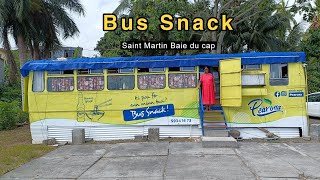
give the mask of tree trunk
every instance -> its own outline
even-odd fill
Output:
[[[218,41],[217,42],[217,52],[216,50],[217,54],[221,54],[222,52],[222,45],[224,38],[224,37],[226,33],[226,31],[221,31],[223,32],[220,32]]]
[[[218,8],[219,0],[214,0],[214,3],[213,16],[219,18],[217,17],[218,13]],[[217,31],[211,31],[212,35],[212,40],[213,42],[217,42]],[[215,54],[217,53],[217,50],[212,50],[212,53]]]
[[[29,40],[29,46],[31,54],[31,58],[34,59],[34,50],[32,40]]]
[[[25,40],[26,39],[22,36],[24,35],[18,34],[17,39],[17,44],[19,51],[20,68],[26,63],[27,57],[27,46]],[[24,79],[21,75],[21,86],[22,102],[22,109],[24,106],[24,101],[25,103],[24,96]]]
[[[44,54],[44,59],[48,59],[51,58],[50,55],[50,48],[48,44],[49,43],[45,43]]]
[[[40,60],[41,59],[40,55],[40,51],[39,44],[37,41],[34,41],[33,47],[35,48],[33,48],[34,52],[34,60]]]
[[[5,26],[2,32],[3,40],[3,45],[6,52],[7,59],[9,67],[9,84],[11,85],[17,82],[18,76],[18,68],[11,50],[10,44],[8,38],[8,31],[6,27]]]

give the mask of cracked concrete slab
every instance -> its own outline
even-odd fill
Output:
[[[83,145],[63,146],[48,154],[32,161],[6,174],[0,178],[5,180],[18,179],[28,180],[35,179],[111,179],[128,180],[152,179],[150,180],[166,179],[170,180],[179,179],[214,179],[264,179],[268,180],[301,179],[302,177],[306,179],[320,179],[320,143],[263,143],[241,142],[239,149],[219,148],[202,148],[201,143],[191,142],[146,142],[142,143],[100,144]]]
[[[178,179],[185,178],[205,178],[209,177],[221,179],[254,179],[254,175],[245,166],[235,155],[228,155],[220,156],[215,155],[193,156],[171,156],[171,154],[168,158],[168,164],[165,173],[166,176],[170,177],[174,177]]]
[[[283,160],[278,156],[280,152],[285,153],[291,152],[290,151],[274,147],[275,146],[282,146],[278,144],[274,145],[261,143],[247,143],[251,146],[242,146],[236,150],[237,153],[254,172],[254,173],[260,177],[264,177],[277,178],[281,177],[284,178],[298,178],[303,172],[298,169],[288,162]]]
[[[170,143],[169,148],[169,154],[172,155],[234,155],[236,154],[233,148],[203,148],[201,144],[202,143],[183,142],[173,142],[175,143]]]
[[[90,145],[70,145],[62,146],[55,150],[47,154],[46,157],[72,156],[101,156],[105,154],[108,150],[110,147],[110,145],[106,144],[92,144]]]
[[[140,157],[125,157],[107,158],[103,158],[98,162],[94,165],[80,177],[80,179],[85,178],[83,179],[90,178],[147,178],[152,177],[154,178],[163,177],[164,168],[165,168],[167,156],[142,156]]]
[[[111,147],[109,151],[109,152],[106,153],[104,157],[125,157],[144,156],[163,156],[168,155],[169,143],[170,142],[144,142],[140,143],[125,143],[117,144]]]

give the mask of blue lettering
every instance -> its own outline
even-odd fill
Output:
[[[255,116],[256,116],[254,112],[255,110],[259,108],[262,104],[263,100],[262,102],[262,99],[255,99],[251,101],[248,103],[249,107],[251,103],[252,104],[253,102],[253,106],[250,107],[251,112],[252,110],[252,115]]]
[[[254,99],[248,103],[248,105],[251,111],[253,116],[265,116],[274,113],[278,112],[282,112],[282,106],[277,105],[273,106],[269,106],[260,108],[263,102],[263,100],[261,99]]]

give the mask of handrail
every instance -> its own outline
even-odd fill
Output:
[[[202,95],[201,88],[199,88],[199,111],[201,126],[202,132],[202,136],[204,136],[204,116],[203,118],[204,114],[204,111],[202,99]]]

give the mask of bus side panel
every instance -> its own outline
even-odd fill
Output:
[[[238,108],[236,107],[224,107],[226,118],[230,127],[243,127],[247,128],[254,127],[277,128],[296,128],[295,132],[299,132],[300,127],[304,136],[308,136],[308,129],[307,125],[305,92],[306,84],[304,71],[301,63],[289,63],[288,70],[289,84],[281,86],[271,86],[270,83],[269,65],[262,65],[262,71],[266,73],[265,79],[266,84],[265,88],[267,89],[267,95],[243,96],[242,106]],[[260,91],[258,87],[256,91]],[[258,92],[254,94],[260,94]],[[261,94],[263,94],[261,90]]]
[[[32,115],[29,121],[32,123],[43,120],[50,121],[52,125],[70,125],[74,124],[78,125],[92,123],[99,125],[107,124],[120,125],[143,125],[147,124],[158,125],[199,125],[199,117],[198,110],[199,104],[198,89],[194,88],[193,89],[157,90],[151,91],[147,90],[145,91],[138,90],[126,91],[111,91],[89,92],[78,92],[50,93],[46,92],[40,93],[30,93],[29,97],[30,105],[29,111]]]

